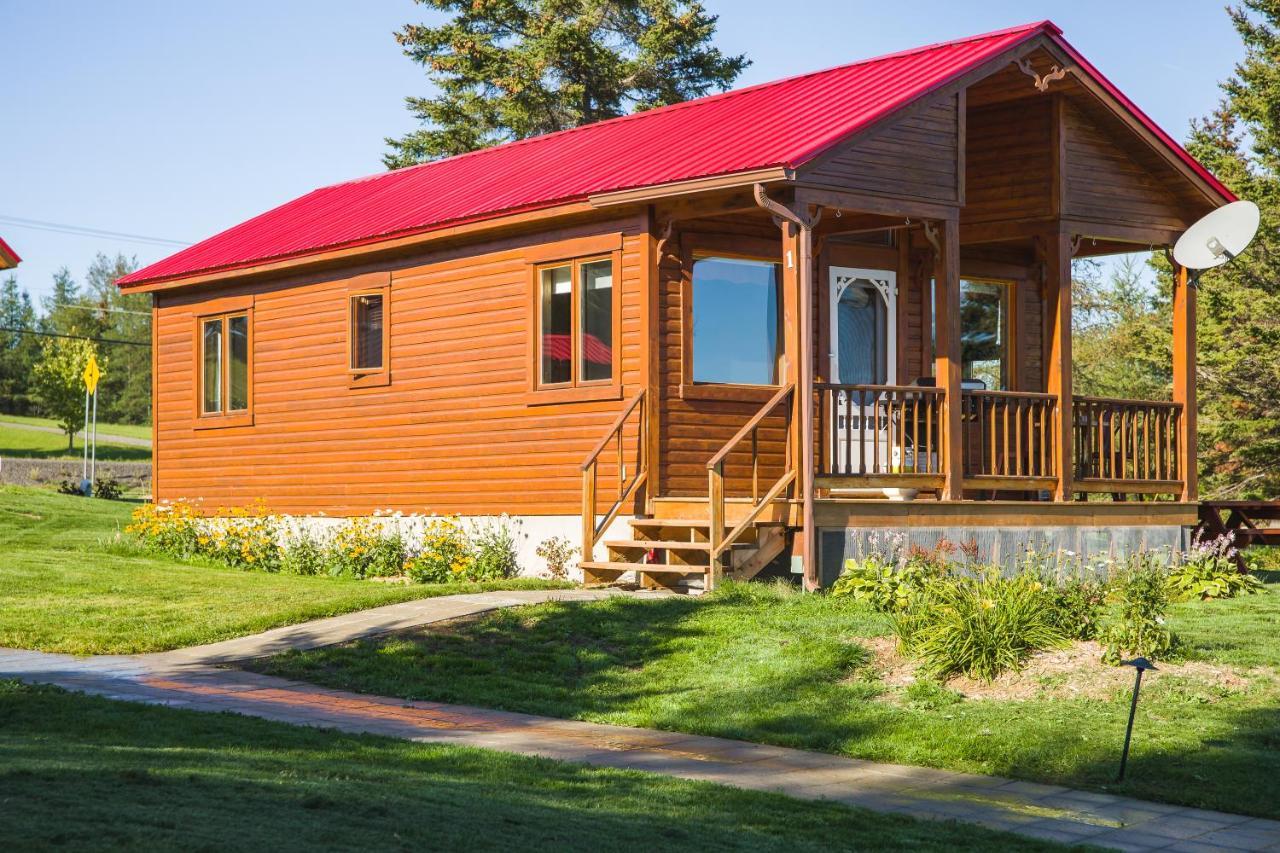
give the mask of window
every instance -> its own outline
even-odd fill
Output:
[[[1014,282],[991,279],[962,278],[960,282],[960,324],[962,380],[981,381],[987,390],[1008,390],[1010,374],[1010,296]],[[931,281],[934,311],[933,350],[936,354],[937,322],[936,288]],[[930,374],[934,367],[930,364]]]
[[[692,277],[692,382],[775,386],[779,381],[780,304],[781,266],[775,262],[708,257],[694,260]]]
[[[248,415],[251,401],[251,345],[250,314],[245,312],[199,318],[200,379],[199,412],[202,417],[222,418],[238,415]]]
[[[835,318],[837,349],[838,382],[842,384],[886,384],[889,380],[889,310],[886,298],[873,283],[865,279],[855,279],[841,290],[836,301]]]
[[[381,371],[385,368],[386,356],[386,338],[384,330],[384,311],[386,298],[383,292],[357,293],[350,297],[350,340],[351,344],[350,368],[353,372],[368,373]]]
[[[537,384],[539,388],[550,388],[608,384],[614,377],[614,310],[613,259],[595,258],[539,267],[536,271],[537,291]]]

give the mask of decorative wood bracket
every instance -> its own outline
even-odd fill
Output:
[[[1051,83],[1065,78],[1069,70],[1055,64],[1047,74],[1042,75],[1036,72],[1029,59],[1024,57],[1014,61],[1018,68],[1025,74],[1033,79],[1035,88],[1042,93],[1047,92]]]
[[[675,219],[668,219],[660,235],[655,247],[656,257],[659,264],[664,257],[667,244],[673,233]]]
[[[939,231],[936,224],[928,220],[923,220],[922,223],[924,236],[932,246],[936,254],[941,257],[942,250],[939,235]]]
[[[1075,234],[1070,241],[1070,252],[1072,257],[1076,256],[1078,252],[1084,236],[1080,234]]]

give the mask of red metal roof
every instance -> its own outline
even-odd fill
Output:
[[[0,237],[0,269],[16,267],[21,261],[20,256]]]
[[[194,245],[119,280],[120,285],[159,282],[381,241],[517,212],[585,200],[591,195],[775,167],[796,168],[841,140],[1027,39],[1046,34],[1068,48],[1055,24],[1045,21],[950,42],[940,43],[700,99],[321,188]],[[1106,81],[1101,80],[1154,133],[1227,198],[1234,196]]]

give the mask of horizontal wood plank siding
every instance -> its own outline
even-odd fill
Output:
[[[157,463],[161,498],[203,498],[208,507],[240,505],[261,497],[278,511],[365,514],[379,508],[442,514],[572,514],[580,511],[580,464],[631,395],[644,386],[644,221],[634,218],[584,226],[552,235],[476,245],[443,257],[424,256],[392,267],[389,318],[391,383],[385,387],[349,388],[346,360],[347,273],[166,296],[157,312]],[[614,273],[619,292],[622,398],[529,406],[531,276],[524,249],[552,239],[622,231],[622,268]],[[195,378],[193,318],[209,300],[233,293],[254,295],[254,425],[246,427],[196,430],[193,423]],[[616,475],[611,461],[601,471],[602,478]]]
[[[966,203],[961,213],[961,222],[979,222],[1048,217],[1051,213],[1052,149],[1052,119],[1051,100],[1046,97],[1015,103],[969,109],[967,117],[966,182]]]
[[[1165,187],[1176,180],[1171,169],[1160,163],[1113,118],[1088,114],[1081,106],[1070,100],[1064,104],[1065,168],[1064,216],[1137,225],[1183,229],[1190,223],[1183,219],[1187,206],[1174,197]]]
[[[958,201],[958,170],[959,132],[957,96],[941,99],[897,121],[885,129],[872,132],[868,137],[843,146],[800,172],[799,180],[844,190],[857,190],[886,196],[954,203]]]

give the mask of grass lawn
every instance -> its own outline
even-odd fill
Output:
[[[151,425],[115,424],[99,422],[98,427],[99,436],[105,434],[151,440],[152,436],[152,430]],[[50,418],[1,414],[0,419],[0,426],[7,422],[56,428],[60,429],[59,423]]]
[[[269,628],[411,599],[499,588],[547,588],[550,583],[526,578],[495,583],[397,586],[350,579],[277,575],[190,564],[141,553],[115,536],[128,522],[131,504],[61,495],[44,490],[0,486],[0,646],[82,654],[129,653],[172,649],[256,633]]]
[[[1145,681],[1127,782],[1113,785],[1130,698],[1123,685],[1100,698],[966,699],[927,682],[906,689],[886,686],[860,640],[888,632],[883,617],[842,599],[783,593],[762,585],[731,587],[710,597],[550,604],[460,621],[450,629],[421,630],[307,653],[291,653],[252,665],[261,671],[364,692],[464,703],[594,721],[693,732],[832,752],[864,758],[996,774],[1279,818],[1273,780],[1280,778],[1280,589],[1273,583],[1264,594],[1208,604],[1180,606],[1171,621],[1195,658],[1260,668],[1241,689],[1216,688],[1170,673],[1154,673]]]
[[[65,435],[27,429],[0,421],[0,457],[9,457],[55,459],[68,458],[81,459],[83,454],[83,435],[76,437],[74,450],[68,450]],[[100,425],[97,447],[97,460],[102,461],[130,461],[151,462],[151,451],[149,447],[136,446],[111,443],[103,438],[103,431]]]
[[[424,745],[371,736],[348,735],[235,716],[130,704],[0,681],[0,835],[9,849],[409,850],[413,849],[594,851],[658,849],[680,851],[953,850],[957,849],[1060,850],[1058,846],[969,826],[934,823],[715,785],[450,746]]]

